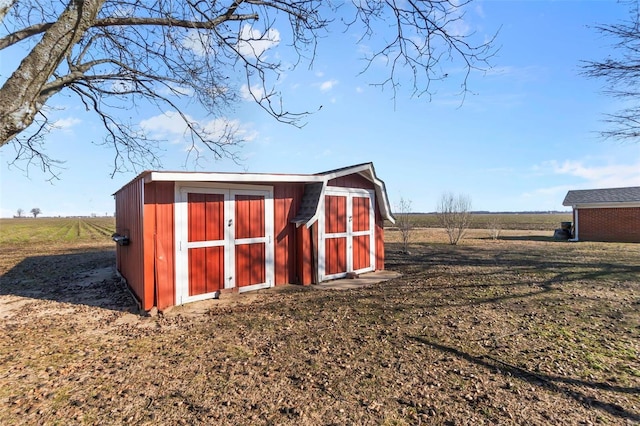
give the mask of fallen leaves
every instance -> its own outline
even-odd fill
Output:
[[[102,249],[66,256],[63,249],[36,253],[37,261],[22,262],[14,259],[0,298],[1,311],[0,345],[0,424],[103,423],[154,424],[437,424],[588,424],[639,421],[640,352],[640,284],[631,278],[639,273],[640,254],[621,244],[582,245],[504,240],[495,245],[481,241],[457,247],[437,244],[414,244],[410,256],[400,255],[390,244],[386,266],[404,272],[400,279],[361,289],[319,292],[296,287],[259,292],[250,298],[191,312],[187,307],[150,318],[130,313],[136,307],[114,276],[93,273],[113,263],[113,251]]]

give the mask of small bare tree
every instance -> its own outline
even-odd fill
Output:
[[[463,194],[455,195],[450,192],[442,194],[436,210],[440,224],[446,231],[451,245],[456,245],[463,237],[470,225],[471,221],[471,200],[469,196]]]
[[[19,218],[23,217],[24,213],[24,210],[22,208],[18,208],[17,211],[17,217]]]
[[[31,209],[30,212],[33,216],[35,219],[40,213],[41,215],[41,209],[36,207]]]
[[[396,226],[397,226],[401,236],[402,250],[403,254],[409,254],[408,246],[410,241],[413,228],[413,224],[410,217],[411,209],[411,200],[407,200],[403,198],[401,198],[397,206],[397,215]]]
[[[490,220],[489,225],[489,231],[490,237],[494,240],[495,240],[499,239],[502,229],[502,224],[498,216],[495,217]]]

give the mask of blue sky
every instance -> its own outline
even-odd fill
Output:
[[[390,200],[395,207],[401,198],[412,201],[412,211],[433,211],[443,191],[470,195],[474,211],[566,210],[561,204],[567,190],[640,185],[640,143],[623,143],[601,140],[596,131],[603,129],[602,114],[618,110],[619,102],[600,93],[603,81],[588,80],[579,75],[580,60],[601,59],[610,51],[609,42],[589,26],[601,23],[614,23],[628,17],[627,7],[611,1],[473,1],[467,9],[463,24],[479,36],[489,37],[500,28],[496,43],[499,48],[489,72],[470,75],[469,92],[462,103],[455,66],[449,72],[454,77],[437,86],[432,99],[410,97],[410,90],[400,90],[394,102],[390,93],[369,85],[389,73],[383,66],[377,66],[364,75],[358,75],[365,65],[360,59],[366,44],[355,45],[352,33],[335,32],[321,40],[312,70],[304,66],[282,76],[279,86],[289,109],[320,110],[308,117],[302,129],[275,122],[249,101],[243,101],[226,117],[243,130],[247,141],[240,152],[244,160],[238,165],[228,160],[204,162],[199,170],[241,172],[314,173],[359,163],[373,161],[378,176],[385,181]],[[112,175],[113,152],[90,142],[99,141],[103,131],[94,117],[67,95],[58,95],[53,102],[59,129],[48,137],[47,155],[65,161],[58,181],[48,182],[49,176],[32,167],[28,173],[7,164],[15,153],[10,145],[0,148],[0,216],[12,217],[20,207],[26,212],[38,206],[46,216],[69,215],[114,214],[112,194],[138,174],[134,172]],[[177,122],[152,110],[129,111],[133,120],[143,123],[154,134],[170,141],[162,146],[163,170],[185,170],[186,155]],[[13,57],[4,56],[0,64],[0,84],[11,71]],[[203,112],[190,106],[189,115],[207,121]],[[284,46],[274,46],[268,53],[278,55]]]

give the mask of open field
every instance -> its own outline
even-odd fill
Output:
[[[396,231],[387,230],[387,267],[404,275],[388,282],[352,290],[323,290],[313,287],[288,286],[177,307],[160,316],[139,316],[129,295],[113,276],[114,246],[109,238],[72,240],[33,237],[28,244],[8,242],[6,223],[0,221],[0,424],[155,424],[414,425],[557,425],[640,425],[640,244],[555,242],[551,231],[505,230],[500,241],[491,240],[486,230],[473,230],[460,246],[447,245],[441,229],[418,229],[408,255],[401,254]]]
[[[110,241],[110,237],[115,231],[115,218],[111,217],[79,218],[55,218],[44,217],[40,218],[24,218],[0,219],[0,245],[22,244],[27,243],[40,244],[50,242],[65,242],[74,244],[83,243],[94,243],[102,241]]]
[[[525,213],[503,214],[479,214],[473,213],[471,228],[478,229],[490,229],[498,227],[505,230],[527,230],[552,231],[557,228],[560,228],[560,223],[564,221],[572,221],[572,213]],[[410,223],[417,228],[437,228],[441,227],[436,214],[428,214],[418,213],[416,214],[410,214]]]

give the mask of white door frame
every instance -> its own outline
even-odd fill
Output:
[[[176,305],[218,297],[219,291],[193,296],[189,296],[189,264],[188,249],[197,247],[224,246],[224,260],[225,276],[224,289],[231,289],[235,287],[235,246],[239,244],[260,243],[265,242],[265,283],[241,287],[241,292],[274,286],[274,219],[273,186],[257,185],[205,183],[188,182],[186,183],[176,183],[175,192],[175,285]],[[224,194],[224,216],[225,230],[224,241],[206,242],[188,242],[188,193]],[[260,195],[264,197],[265,236],[260,238],[235,239],[235,198],[236,194],[247,195]]]
[[[376,254],[375,235],[375,191],[367,189],[359,188],[329,187],[328,185],[323,195],[321,201],[321,213],[318,218],[319,229],[318,254],[319,259],[318,264],[318,281],[321,282],[327,280],[345,277],[350,271],[358,274],[375,270],[375,258]],[[325,195],[340,196],[344,196],[347,200],[346,204],[347,225],[346,232],[326,234],[325,229]],[[325,258],[325,237],[334,238],[346,237],[346,272],[328,275],[325,275],[326,271]],[[370,252],[370,266],[357,270],[353,270],[353,237],[369,234]],[[353,197],[364,197],[369,198],[369,231],[353,231]]]

